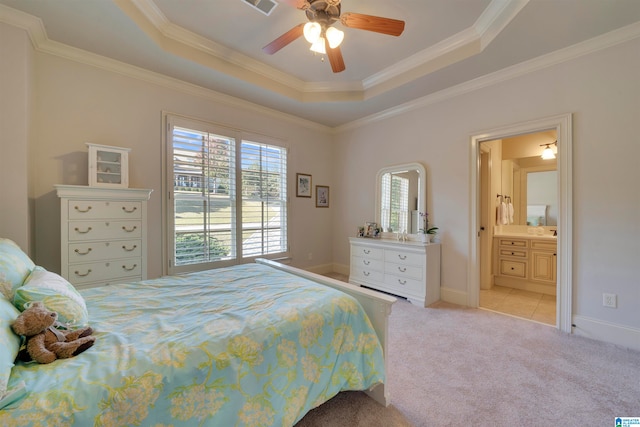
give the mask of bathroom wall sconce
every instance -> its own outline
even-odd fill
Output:
[[[541,157],[541,158],[546,160],[551,159],[555,159],[556,157],[555,153],[551,147],[551,145],[556,145],[557,147],[557,141],[555,141],[555,142],[547,144],[543,144],[539,145],[542,146],[546,147],[543,151]]]

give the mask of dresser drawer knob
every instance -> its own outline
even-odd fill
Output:
[[[92,248],[88,248],[86,251],[82,252],[78,249],[75,249],[75,252],[79,255],[85,255],[89,254],[92,250]]]
[[[89,227],[84,231],[81,231],[80,229],[76,227],[75,230],[77,232],[81,234],[85,234],[89,233],[92,229],[93,228]]]
[[[123,205],[122,210],[126,213],[132,213],[136,211],[137,209],[137,207],[133,207],[132,209],[128,209],[124,206]]]
[[[398,279],[398,283],[401,285],[405,285],[406,284],[406,280],[402,280]]]
[[[133,226],[132,228],[128,229],[124,226],[122,226],[122,228],[124,231],[129,233],[135,231],[137,228],[137,226]]]
[[[91,269],[88,269],[86,273],[82,274],[78,271],[76,271],[74,272],[76,276],[83,277],[85,277],[89,275],[92,271]]]
[[[131,252],[129,251],[131,251],[135,250],[137,247],[137,245],[133,245],[131,248],[127,248],[124,244],[122,247],[123,250]]]
[[[85,209],[84,210],[79,208],[78,206],[74,206],[74,209],[80,213],[85,213],[89,212],[92,208],[92,206],[89,206]]]
[[[363,260],[363,262],[365,265],[369,265],[370,263],[371,262],[367,260]]]
[[[126,271],[130,271],[134,270],[137,266],[137,264],[133,264],[133,266],[129,268],[127,266],[123,265],[122,268]]]
[[[406,268],[402,267],[398,267],[398,269],[399,271],[404,273],[405,271],[406,273]]]
[[[366,249],[365,249],[362,251],[366,254],[370,254],[370,250]]]
[[[406,255],[398,254],[399,259],[404,260],[406,260],[407,256]]]
[[[363,275],[365,276],[369,276],[371,274],[369,272],[365,271],[363,271]]]

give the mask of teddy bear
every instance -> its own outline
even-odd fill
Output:
[[[91,327],[87,327],[75,330],[60,330],[54,327],[57,323],[57,313],[47,309],[42,302],[34,302],[21,313],[12,324],[12,328],[15,333],[26,337],[26,351],[31,359],[43,364],[51,363],[57,359],[69,358],[78,355],[94,345],[95,336],[90,335],[94,332]]]

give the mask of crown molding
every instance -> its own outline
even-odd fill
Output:
[[[169,21],[153,0],[113,0],[123,11],[164,50],[197,62],[252,83],[302,102],[343,101],[357,101],[374,97],[404,84],[410,81],[481,52],[493,39],[516,15],[530,0],[492,0],[473,26],[377,73],[360,81],[335,83],[331,82],[306,82],[244,55],[234,52],[231,56],[229,49],[183,28]],[[206,54],[208,58],[204,59],[194,51]]]
[[[556,51],[515,65],[434,93],[412,101],[398,105],[383,111],[343,125],[333,128],[334,135],[340,133],[352,130],[431,105],[468,93],[522,76],[540,70],[596,52],[640,37],[640,21],[618,29],[605,34]]]
[[[155,72],[76,48],[48,39],[44,26],[41,19],[9,7],[0,4],[0,22],[22,29],[28,34],[35,51],[59,57],[132,78],[162,87],[232,107],[239,108],[298,125],[304,128],[329,134],[333,128],[327,126],[235,97],[228,95]]]
[[[368,116],[336,127],[327,126],[257,104],[189,83],[151,71],[75,48],[48,39],[43,23],[39,18],[0,4],[0,21],[26,31],[35,50],[64,58],[130,77],[156,85],[234,107],[241,108],[298,125],[311,130],[327,133],[336,134],[351,130],[421,108],[521,76],[629,41],[640,37],[640,22],[635,23],[610,32],[603,35],[475,79]],[[321,83],[317,84],[322,91]]]

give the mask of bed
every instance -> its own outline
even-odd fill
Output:
[[[102,426],[265,425],[292,426],[308,412],[343,390],[364,390],[383,405],[389,404],[389,393],[384,389],[387,321],[394,298],[267,260],[259,260],[255,263],[183,275],[83,290],[78,294],[85,303],[88,322],[95,330],[96,345],[78,356],[44,365],[16,363],[11,370],[0,412],[0,426]],[[16,295],[29,285],[14,287]]]

